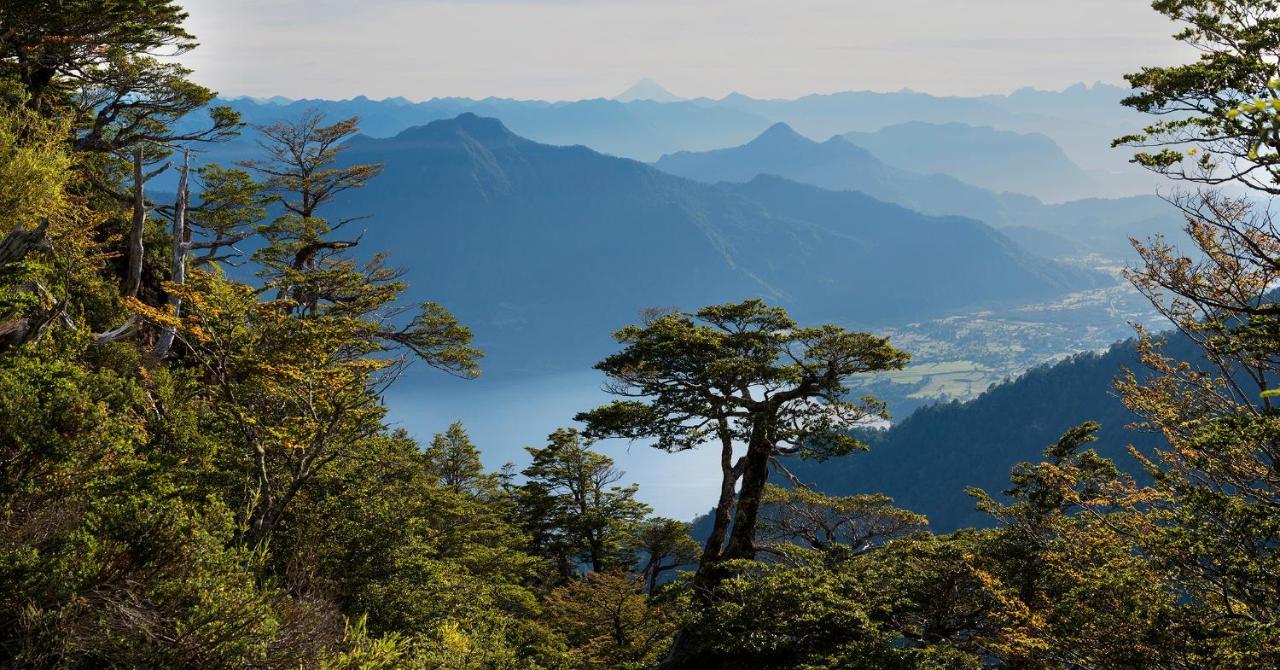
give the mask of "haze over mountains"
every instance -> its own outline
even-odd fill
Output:
[[[1151,199],[1112,203],[1097,201],[1056,207],[1043,204],[1078,197],[1153,192],[1147,181],[1128,179],[1141,172],[1125,163],[1123,153],[1106,149],[1111,138],[1127,125],[1128,112],[1116,104],[1124,90],[1106,85],[1072,87],[1060,92],[1024,90],[1005,96],[950,98],[905,91],[894,93],[856,92],[809,96],[795,100],[756,100],[742,96],[662,102],[676,97],[646,79],[617,98],[562,102],[444,98],[415,103],[399,97],[376,101],[361,97],[341,101],[238,98],[227,102],[255,125],[287,120],[314,108],[332,119],[360,116],[363,133],[372,137],[390,137],[415,126],[468,113],[501,119],[514,133],[545,144],[587,146],[601,153],[649,161],[685,151],[700,152],[761,143],[780,122],[793,129],[791,143],[779,142],[773,153],[754,156],[755,164],[736,173],[683,171],[670,156],[659,167],[706,181],[748,180],[758,174],[773,174],[829,188],[858,190],[924,213],[967,216],[1004,229],[1007,235],[1038,255],[1064,258],[1099,252],[1114,258],[1130,257],[1129,234],[1143,237],[1176,229],[1177,219],[1164,204]],[[236,141],[209,149],[201,161],[231,163],[256,149],[252,132]],[[841,135],[860,153],[839,142],[801,142],[801,133],[814,137]],[[1090,109],[1088,125],[1065,109]],[[1101,147],[1102,158],[1080,154],[1080,147]],[[821,161],[823,166],[798,164],[805,158]]]
[[[1129,165],[1125,153],[1110,150],[1110,140],[1131,130],[1138,123],[1133,112],[1118,106],[1127,89],[1102,84],[1076,86],[1060,91],[1020,90],[1010,94],[975,97],[943,97],[908,91],[885,93],[866,91],[807,96],[793,100],[759,100],[736,94],[717,100],[702,98],[677,101],[657,83],[643,81],[614,100],[601,99],[554,102],[504,99],[439,98],[414,103],[403,98],[331,100],[237,99],[219,101],[238,109],[248,121],[259,124],[295,117],[312,107],[335,119],[361,115],[365,134],[386,138],[410,127],[468,112],[502,119],[515,133],[548,144],[583,144],[601,152],[649,162],[678,151],[699,151],[743,144],[777,122],[785,122],[806,136],[824,138],[851,132],[868,133],[910,122],[991,127],[1022,134],[1039,133],[1054,140],[1097,186],[1095,197],[1151,193],[1153,182],[1145,173]],[[940,164],[925,172],[945,171]],[[995,190],[1017,190],[1007,186]]]
[[[847,132],[843,137],[894,167],[925,174],[938,173],[957,176],[967,183],[992,191],[1021,193],[1052,202],[1064,201],[1096,196],[1101,190],[1100,185],[1066,155],[1062,148],[1049,137],[1040,133],[1019,133],[957,123],[933,124],[922,122],[910,122],[885,127],[873,133]]]
[[[1049,206],[1032,197],[1010,192],[998,193],[969,184],[943,173],[922,174],[889,165],[845,136],[835,136],[824,142],[813,141],[780,122],[750,142],[737,147],[703,152],[683,152],[665,156],[654,164],[665,171],[709,183],[747,181],[760,174],[771,174],[833,190],[857,190],[926,214],[967,216],[998,227],[1029,228],[1040,231],[1040,238],[1021,235],[1041,253],[1057,250],[1045,236],[1070,239],[1075,249],[1125,258],[1131,254],[1130,237],[1177,233],[1180,220],[1164,201],[1147,195],[1114,200],[1077,201]],[[898,145],[892,153],[913,153],[916,142],[909,129],[894,127],[872,136],[856,136],[883,147]],[[951,137],[974,136],[966,126],[952,126]],[[978,131],[976,136],[1001,137],[995,132]],[[1048,161],[1062,157],[1057,152],[1047,151]],[[1020,159],[1025,166],[1032,157],[1024,154]],[[926,126],[937,135],[940,126]]]
[[[1034,257],[988,225],[964,218],[927,216],[853,192],[832,192],[774,177],[762,177],[743,184],[713,186],[670,175],[642,163],[600,154],[584,147],[555,147],[518,137],[497,120],[468,114],[405,131],[393,138],[360,137],[350,142],[343,159],[352,163],[384,162],[384,174],[347,198],[335,215],[369,214],[368,246],[392,250],[392,261],[406,264],[414,295],[441,301],[477,332],[477,344],[489,353],[488,367],[529,372],[585,367],[612,348],[609,331],[633,320],[644,307],[686,308],[759,296],[793,310],[800,318],[878,323],[986,305],[1049,297],[1111,282],[1107,276]]]

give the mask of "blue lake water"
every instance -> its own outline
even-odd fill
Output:
[[[544,446],[546,436],[559,427],[574,426],[573,414],[607,402],[611,397],[601,389],[603,377],[594,370],[532,377],[483,377],[473,380],[453,380],[416,365],[387,394],[392,425],[405,428],[423,444],[459,419],[482,452],[486,467],[492,471],[511,461],[520,469],[529,461],[524,446]],[[626,474],[619,484],[637,483],[640,487],[638,497],[653,508],[656,514],[686,520],[708,511],[714,504],[719,484],[718,452],[710,447],[672,455],[640,443],[612,440],[598,443],[595,448],[613,459]]]

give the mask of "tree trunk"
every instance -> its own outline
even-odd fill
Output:
[[[733,462],[733,446],[723,419],[721,425],[722,450],[721,455],[722,482],[718,502],[713,514],[713,528],[706,542],[694,580],[695,594],[704,594],[713,587],[716,580],[714,573],[717,564],[721,559],[725,541],[729,531],[731,517],[736,500],[736,487],[738,474]]]
[[[183,150],[183,165],[180,173],[175,204],[172,235],[173,236],[171,282],[181,287],[185,282],[186,258],[190,248],[190,233],[186,225],[186,217],[189,200],[188,178],[189,174],[189,151]],[[165,326],[152,353],[152,359],[158,363],[170,351],[176,336],[176,326]],[[168,303],[175,318],[180,315],[181,299],[177,294],[169,294]]]
[[[752,433],[745,459],[741,486],[737,499],[736,513],[729,541],[722,558],[726,560],[755,558],[754,538],[759,510],[769,475],[769,459],[773,450],[771,423],[773,419],[771,410],[765,410],[770,413],[753,420]]]
[[[721,456],[722,480],[720,498],[715,511],[713,530],[707,541],[694,578],[694,607],[708,606],[716,589],[725,576],[721,568],[722,562],[733,557],[734,537],[738,535],[738,526],[742,517],[743,496],[735,490],[739,477],[744,478],[743,491],[747,490],[746,475],[751,469],[751,456],[758,443],[763,441],[764,431],[753,430],[747,454],[739,464],[732,463],[733,451],[724,420],[721,422],[722,452]],[[697,658],[697,643],[682,626],[677,629],[669,652],[658,668],[662,670],[682,670],[686,668],[705,668],[705,663]],[[730,532],[730,520],[736,509],[738,518],[734,520],[728,547],[725,547],[725,538]],[[754,533],[755,515],[755,509],[750,513],[750,525]],[[767,472],[768,451],[766,451],[764,466]]]
[[[594,572],[604,572],[603,551],[600,542],[593,537],[589,543],[590,561]]]
[[[122,293],[126,297],[136,297],[140,289],[144,252],[143,237],[147,215],[145,196],[143,165],[143,150],[140,146],[134,150],[133,161],[133,177],[134,183],[132,224],[128,241],[126,273]]]
[[[659,571],[659,561],[655,560],[653,555],[651,554],[642,573],[647,579],[648,591],[649,595],[653,595],[656,589]]]
[[[47,231],[47,223],[42,223],[39,227],[31,230],[16,228],[0,240],[0,266],[22,260],[30,251],[48,246]]]
[[[44,311],[38,310],[24,315],[15,310],[5,314],[0,314],[0,350],[23,344],[36,338],[60,315],[65,315],[60,306],[56,305],[50,310]],[[22,261],[31,251],[47,247],[49,243],[47,236],[47,221],[32,230],[17,228],[0,240],[0,266]],[[17,288],[21,292],[28,291],[38,293],[51,300],[46,289],[36,281]]]

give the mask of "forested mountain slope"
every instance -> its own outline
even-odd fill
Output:
[[[926,515],[934,532],[949,532],[963,527],[991,525],[991,517],[975,509],[975,501],[965,494],[965,487],[978,487],[994,494],[1007,488],[1011,468],[1022,461],[1039,462],[1044,449],[1072,427],[1090,420],[1102,423],[1097,449],[1135,472],[1136,464],[1124,450],[1130,444],[1146,449],[1159,443],[1156,435],[1129,428],[1137,419],[1120,401],[1113,382],[1128,369],[1144,375],[1133,340],[1118,343],[1104,353],[1082,353],[1059,363],[1031,370],[1015,380],[994,386],[976,400],[935,405],[917,410],[886,431],[874,431],[865,436],[871,451],[823,463],[798,463],[793,470],[805,482],[826,493],[836,495],[883,492],[901,506]],[[1166,345],[1166,353],[1179,360],[1198,361],[1200,356],[1187,339],[1173,334]]]
[[[555,147],[520,138],[497,120],[465,115],[415,128],[388,139],[354,138],[343,158],[350,163],[385,163],[385,174],[347,199],[332,215],[368,214],[367,239],[377,247],[394,249],[415,291],[438,298],[476,328],[479,343],[490,356],[489,368],[513,366],[526,370],[586,366],[612,346],[607,334],[647,307],[690,306],[759,296],[789,307],[802,316],[871,323],[994,302],[1033,299],[1096,285],[1101,277],[1033,258],[992,229],[972,220],[928,217],[857,194],[837,194],[773,180],[722,188],[675,177],[638,162],[606,156],[582,147]]]

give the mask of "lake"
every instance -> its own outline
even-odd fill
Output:
[[[482,450],[485,466],[492,471],[511,461],[520,469],[529,462],[525,446],[544,446],[546,437],[558,427],[574,426],[573,415],[609,401],[610,396],[602,390],[603,376],[593,370],[532,377],[482,377],[472,380],[454,380],[421,366],[415,366],[386,394],[393,426],[405,428],[424,445],[455,421],[461,420],[476,445]],[[715,504],[720,478],[717,449],[706,447],[688,452],[670,454],[642,444],[610,439],[597,444],[595,449],[615,460],[618,468],[626,473],[620,484],[638,483],[639,499],[653,507],[655,514],[685,520],[706,512]]]

